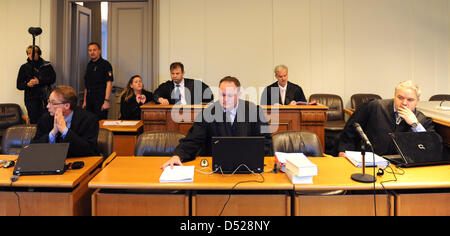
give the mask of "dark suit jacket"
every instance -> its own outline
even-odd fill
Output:
[[[277,103],[281,104],[282,102],[278,82],[276,82],[265,88],[261,97],[261,105],[273,105]],[[301,101],[306,102],[306,100],[305,96],[301,87],[295,84],[288,81],[285,98],[285,102],[281,105],[287,105],[292,101],[297,101],[295,102]],[[277,99],[278,96],[278,101]]]
[[[195,159],[196,155],[203,156],[211,156],[211,147],[212,137],[219,136],[228,136],[226,132],[226,125],[224,122],[223,109],[219,102],[216,102],[201,112],[195,119],[195,121],[185,138],[180,140],[180,144],[175,149],[174,154],[179,156],[184,161]],[[272,142],[270,130],[264,114],[260,107],[247,101],[239,100],[239,103],[235,119],[231,128],[233,133],[232,136],[263,136],[266,138],[265,147],[265,151],[266,155],[272,155]]]
[[[185,94],[186,101],[188,105],[197,104],[208,103],[213,101],[214,97],[208,85],[207,85],[201,81],[192,79],[184,78]],[[154,92],[154,99],[157,104],[160,97],[170,100],[169,101],[170,104],[175,104],[175,99],[172,99],[172,93],[175,87],[173,81],[169,80],[158,87]]]
[[[375,153],[379,155],[386,155],[397,154],[394,144],[388,133],[401,132],[413,132],[410,125],[409,125],[403,120],[397,126],[394,110],[394,99],[390,99],[386,100],[374,100],[360,106],[349,119],[341,135],[338,150],[339,152],[350,151],[361,151],[361,139],[359,135],[356,131],[353,125],[356,122],[360,124],[373,146]],[[418,120],[428,132],[435,131],[433,122],[431,118],[427,117],[416,109],[414,112]]]
[[[70,143],[68,153],[68,157],[98,156],[99,154],[97,147],[97,141],[99,129],[98,120],[94,114],[80,108],[75,108],[70,128],[64,139],[59,142]],[[49,143],[49,132],[53,129],[54,117],[47,112],[38,121],[36,134],[32,142],[35,143]]]

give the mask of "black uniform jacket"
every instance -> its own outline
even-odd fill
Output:
[[[91,90],[98,91],[104,93],[106,88],[106,83],[109,81],[114,82],[113,70],[111,64],[106,60],[100,57],[95,63],[91,60],[88,64],[84,77],[85,81],[85,87],[88,91],[89,94]]]
[[[77,107],[73,112],[74,112],[69,130],[64,139],[57,141],[63,143],[70,143],[68,154],[68,157],[99,156],[99,153],[97,147],[97,141],[99,129],[99,124],[95,115],[87,111]],[[54,121],[54,117],[47,112],[38,121],[36,134],[32,142],[35,143],[49,143],[49,132],[53,129]]]
[[[216,102],[205,109],[196,117],[193,125],[185,138],[180,140],[180,144],[175,149],[174,154],[179,156],[184,161],[195,159],[196,155],[205,156],[211,156],[211,149],[212,137],[221,136],[227,136],[226,125],[224,121],[224,111],[219,102]],[[270,130],[264,114],[260,107],[247,101],[239,100],[239,103],[235,119],[231,128],[232,132],[232,136],[265,136],[265,151],[266,155],[272,155],[272,142]]]
[[[46,61],[39,57],[39,60],[35,62],[37,67],[34,67],[31,60],[27,59],[28,62],[22,65],[19,70],[16,87],[20,90],[25,90],[25,95],[24,99],[26,100],[39,99],[43,98],[45,92],[49,92],[43,89],[53,84],[56,79],[56,75],[54,70],[50,63]],[[27,84],[33,77],[39,78],[39,84],[33,87],[28,87]]]

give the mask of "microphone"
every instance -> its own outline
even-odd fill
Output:
[[[30,27],[28,30],[28,32],[34,36],[37,36],[41,34],[42,33],[42,29],[39,27]]]
[[[368,138],[362,129],[360,125],[360,124],[355,122],[354,125],[354,126],[356,130],[367,146],[371,146],[372,148],[372,145]]]
[[[376,182],[376,178],[373,176],[365,173],[366,162],[365,161],[365,146],[363,145],[361,154],[362,156],[362,174],[358,173],[354,174],[352,174],[351,179],[358,182],[367,183],[372,183]],[[365,134],[360,125],[360,124],[355,122],[353,125],[367,146],[369,146],[372,148],[372,152],[374,152],[373,149],[372,145]],[[375,174],[375,167],[374,169],[374,176]]]

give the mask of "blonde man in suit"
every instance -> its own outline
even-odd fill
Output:
[[[261,105],[296,105],[296,103],[300,101],[302,102],[306,102],[305,96],[301,87],[295,84],[288,81],[288,67],[284,65],[277,65],[274,71],[277,82],[270,85],[264,89],[261,99]]]

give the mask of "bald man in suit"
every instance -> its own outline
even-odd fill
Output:
[[[269,126],[265,117],[264,113],[260,107],[248,101],[241,100],[240,82],[234,77],[227,76],[220,81],[219,88],[220,97],[218,101],[212,104],[205,109],[197,116],[193,125],[185,138],[180,140],[180,144],[176,147],[173,157],[160,168],[176,165],[182,165],[182,162],[193,160],[200,151],[200,156],[211,156],[212,137],[221,136],[265,136],[265,151],[266,155],[272,155],[272,140]]]

